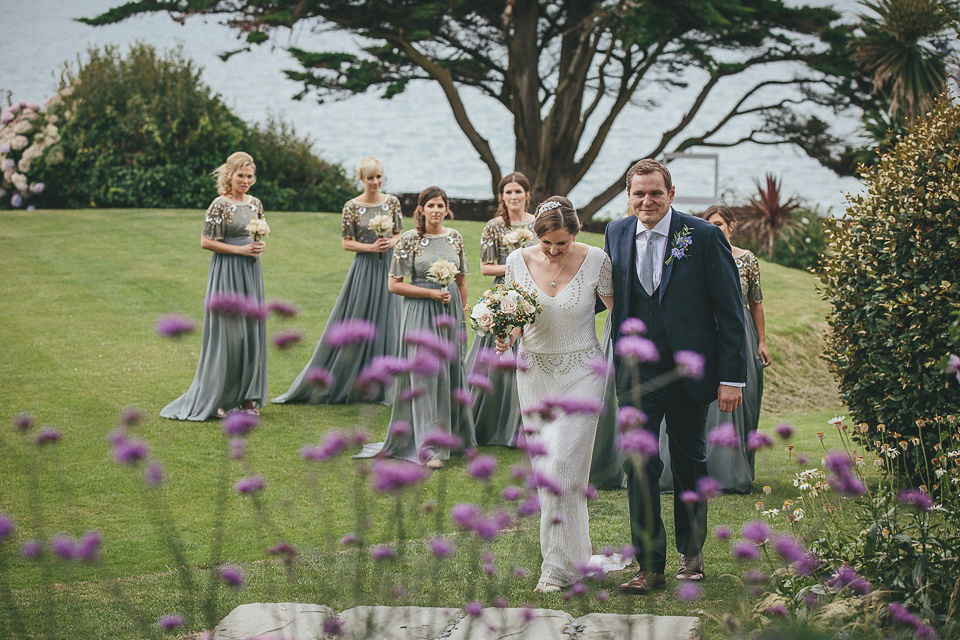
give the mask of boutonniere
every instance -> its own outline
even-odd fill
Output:
[[[680,260],[686,256],[686,251],[692,243],[692,239],[690,236],[690,228],[685,225],[673,237],[670,255],[666,260],[664,264],[669,265],[674,258]]]

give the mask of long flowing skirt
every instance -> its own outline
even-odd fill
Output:
[[[721,482],[724,491],[743,494],[750,493],[753,487],[755,471],[755,455],[746,448],[751,431],[756,431],[758,426],[763,387],[763,366],[757,351],[758,339],[753,317],[749,310],[745,310],[747,361],[747,378],[741,406],[731,413],[719,412],[717,400],[709,406],[706,421],[706,432],[708,436],[712,429],[726,423],[732,423],[739,436],[739,446],[735,448],[717,447],[707,444],[707,465],[708,475]],[[665,426],[661,424],[660,455],[665,464],[660,483],[661,491],[671,491],[673,487]]]
[[[536,415],[525,417],[531,440],[540,440],[546,447],[548,455],[531,458],[533,470],[556,482],[562,489],[560,496],[543,487],[537,490],[541,508],[540,539],[542,558],[541,579],[553,584],[568,585],[582,578],[581,568],[585,562],[611,571],[626,566],[626,561],[619,557],[592,556],[592,547],[589,535],[589,517],[585,492],[588,483],[592,449],[596,435],[597,415],[580,413],[569,414],[561,413],[555,420],[547,421]],[[570,354],[524,354],[521,347],[521,357],[525,357],[531,365],[529,370],[518,374],[518,388],[521,406],[528,409],[549,395],[571,398],[597,399],[603,394],[606,381],[584,366],[571,366],[570,362],[584,362],[602,353],[598,348]]]
[[[265,321],[257,317],[236,317],[206,310],[206,303],[216,294],[240,294],[263,304],[265,296],[261,260],[243,256],[214,253],[210,264],[205,302],[201,352],[195,376],[191,385],[185,393],[160,411],[162,417],[181,420],[201,421],[209,418],[221,407],[226,411],[240,406],[248,400],[262,407],[267,401],[267,345]]]
[[[396,328],[399,324],[400,297],[387,291],[387,276],[392,250],[382,253],[358,253],[352,263],[339,296],[331,312],[322,336],[310,360],[287,391],[273,400],[274,403],[342,404],[358,402],[389,403],[389,390],[375,385],[366,390],[354,389],[354,382],[358,373],[375,357],[381,355],[393,355],[396,351]],[[324,341],[328,328],[337,323],[356,319],[371,321],[378,329],[375,341],[347,349],[341,349],[329,346]],[[307,381],[308,372],[315,367],[322,367],[333,373],[334,381],[329,387],[321,388]]]
[[[431,432],[439,430],[459,436],[466,447],[476,447],[471,410],[456,400],[453,393],[458,389],[466,390],[463,343],[457,334],[463,327],[462,303],[457,287],[450,284],[451,299],[447,306],[434,300],[415,298],[402,298],[401,310],[399,357],[409,359],[415,357],[418,347],[407,343],[403,338],[410,331],[433,331],[440,337],[452,341],[457,347],[457,354],[438,374],[413,371],[396,376],[390,423],[385,441],[366,445],[356,457],[391,457],[422,463],[432,459],[449,459],[449,451],[442,449],[426,449],[422,452],[425,437]],[[437,328],[436,319],[442,315],[452,315],[456,322],[455,328]],[[441,288],[433,283],[416,283],[425,288]]]
[[[596,487],[609,489],[625,487],[625,474],[623,470],[624,458],[616,443],[618,405],[616,391],[616,379],[613,373],[613,347],[611,337],[611,321],[608,314],[601,342],[601,347],[609,365],[610,371],[603,390],[602,409],[598,422],[590,469],[589,482]]]

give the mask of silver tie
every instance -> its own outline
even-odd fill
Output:
[[[652,296],[654,292],[654,288],[655,250],[654,239],[656,234],[651,230],[647,230],[644,235],[644,252],[641,258],[641,269],[639,275],[641,284],[648,295]]]

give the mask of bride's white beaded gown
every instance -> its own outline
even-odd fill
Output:
[[[525,410],[537,405],[549,396],[596,401],[603,397],[605,380],[590,369],[589,360],[603,355],[596,335],[594,306],[597,295],[609,296],[613,293],[611,261],[600,248],[589,247],[587,255],[574,277],[566,286],[546,292],[539,288],[528,270],[521,251],[511,253],[506,264],[505,281],[518,283],[536,296],[544,308],[534,323],[525,327],[518,351],[530,367],[518,373],[518,389],[521,408]],[[564,490],[559,496],[545,489],[537,489],[541,507],[540,534],[542,561],[540,582],[560,586],[570,585],[583,577],[582,569],[587,563],[608,570],[622,569],[626,564],[620,557],[592,556],[587,503],[585,495],[598,419],[595,413],[560,413],[553,421],[546,421],[535,415],[524,416],[524,426],[546,445],[547,455],[533,458],[531,464],[534,470],[557,482]]]

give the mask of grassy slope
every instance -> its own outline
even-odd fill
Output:
[[[150,516],[161,502],[143,494],[135,474],[110,462],[106,438],[123,406],[140,406],[148,415],[139,431],[165,466],[169,480],[162,493],[179,526],[188,561],[201,566],[209,560],[209,539],[219,490],[223,442],[218,423],[179,423],[159,419],[157,410],[187,388],[197,363],[199,334],[174,343],[156,338],[152,325],[162,313],[179,312],[200,320],[209,254],[198,249],[201,214],[195,211],[4,212],[0,235],[5,277],[0,280],[0,381],[0,418],[8,420],[21,411],[32,411],[40,422],[63,429],[63,443],[37,452],[4,428],[0,434],[0,510],[15,514],[22,529],[79,534],[94,527],[105,533],[105,564],[152,618],[183,607],[163,541],[155,535]],[[327,464],[315,490],[304,490],[305,469],[297,454],[302,444],[316,442],[328,429],[363,426],[381,438],[389,415],[386,406],[316,407],[267,407],[263,426],[251,439],[247,460],[227,467],[229,482],[255,471],[265,474],[269,488],[263,497],[271,516],[265,520],[240,497],[229,494],[223,558],[249,564],[282,535],[301,550],[318,552],[355,525],[351,478],[357,463],[345,457]],[[814,435],[839,406],[829,374],[819,357],[825,306],[815,292],[812,275],[762,263],[768,334],[775,365],[767,370],[762,429],[784,420],[799,426],[798,450],[819,447]],[[303,311],[296,320],[270,320],[269,332],[294,327],[306,332],[305,342],[286,351],[270,353],[270,396],[283,392],[309,358],[353,256],[339,249],[339,216],[322,214],[272,214],[269,247],[263,259],[268,298],[292,300]],[[47,617],[70,616],[72,637],[92,637],[123,626],[121,608],[87,580],[108,576],[108,570],[73,567],[57,577],[68,585],[54,593],[36,587],[43,583],[39,566],[13,572],[18,599],[25,603],[55,602]],[[250,573],[260,575],[246,591],[222,596],[220,615],[237,602],[281,597],[342,607],[381,599],[375,594],[354,598],[339,555],[305,557],[301,580],[292,587],[260,565],[247,564]],[[527,565],[532,577],[510,581],[500,589],[515,604],[529,601],[538,561],[529,523],[497,545],[498,562]],[[620,545],[628,539],[625,495],[611,490],[590,505],[594,546]],[[564,605],[558,597],[542,599],[542,606],[687,615],[695,609],[666,593],[638,599],[613,596],[610,602]],[[757,485],[772,484],[771,505],[795,495],[790,482],[795,467],[780,450],[759,455]],[[456,563],[456,571],[443,571],[430,602],[456,607],[477,594],[476,569]],[[725,496],[712,503],[711,523],[735,526],[753,516],[754,496]],[[428,494],[445,481],[448,504],[476,499],[476,486],[462,474],[462,460],[429,481]],[[727,611],[738,589],[732,580],[710,580],[697,607],[716,614]],[[487,283],[476,260],[481,223],[455,222],[466,241],[473,274],[468,279],[471,300]],[[372,499],[370,539],[390,539],[392,502]],[[708,550],[709,569],[713,577],[738,570],[718,544]],[[38,500],[32,499],[22,473],[34,463],[41,469]],[[496,448],[501,470],[524,461],[518,452]],[[409,524],[411,535],[422,538],[433,519],[420,518]],[[584,233],[581,240],[600,245],[603,237]]]

